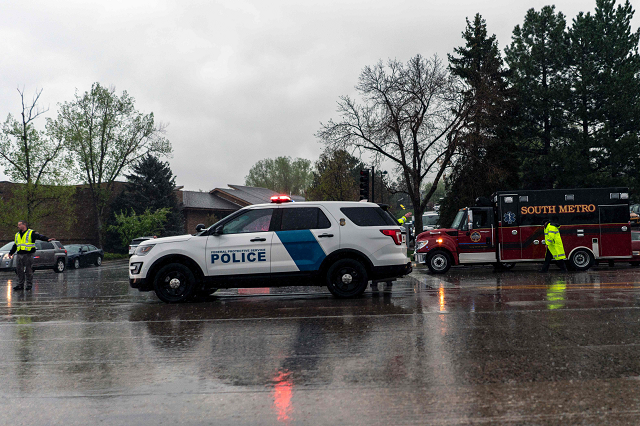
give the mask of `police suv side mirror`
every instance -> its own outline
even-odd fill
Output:
[[[196,227],[196,232],[201,232],[204,228],[205,230],[205,225],[203,224],[198,224]]]

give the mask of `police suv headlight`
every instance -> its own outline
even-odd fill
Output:
[[[151,245],[138,246],[136,249],[134,254],[137,256],[144,256],[148,254],[155,245],[151,244]]]
[[[428,245],[428,241],[418,241],[417,244],[416,251],[418,251],[427,246]]]
[[[130,264],[130,270],[131,274],[139,274],[143,264],[142,262],[136,262]]]

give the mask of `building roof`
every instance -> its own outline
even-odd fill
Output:
[[[207,192],[191,191],[181,191],[183,198],[183,206],[187,208],[213,209],[220,210],[237,210],[242,206],[231,202],[216,195]]]

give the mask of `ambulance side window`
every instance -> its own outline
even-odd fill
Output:
[[[283,231],[296,230],[321,229],[331,228],[331,224],[329,220],[319,207],[305,207],[303,208],[282,208],[282,214],[281,225],[280,229]]]
[[[490,228],[489,209],[472,209],[473,213],[473,228],[475,229],[486,228]]]
[[[271,220],[273,213],[273,209],[260,209],[256,210],[250,210],[243,214],[234,218],[225,224],[222,231],[223,234],[237,234],[242,233],[265,232],[269,231]]]

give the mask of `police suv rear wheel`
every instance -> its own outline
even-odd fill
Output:
[[[347,298],[360,296],[366,289],[368,282],[367,272],[364,266],[356,260],[352,259],[342,259],[334,263],[329,269],[327,273],[327,286],[330,292],[335,296],[341,298]]]
[[[588,249],[582,248],[577,248],[572,254],[569,261],[571,268],[578,271],[584,271],[589,269],[592,265],[594,261],[593,257],[591,253]]]
[[[426,263],[431,273],[436,274],[444,274],[450,269],[452,262],[450,255],[444,251],[439,250],[430,252],[427,256]]]
[[[172,263],[161,268],[156,275],[154,282],[154,290],[159,299],[167,303],[178,303],[186,301],[192,296],[195,290],[195,277],[189,268],[184,265],[177,263]]]

